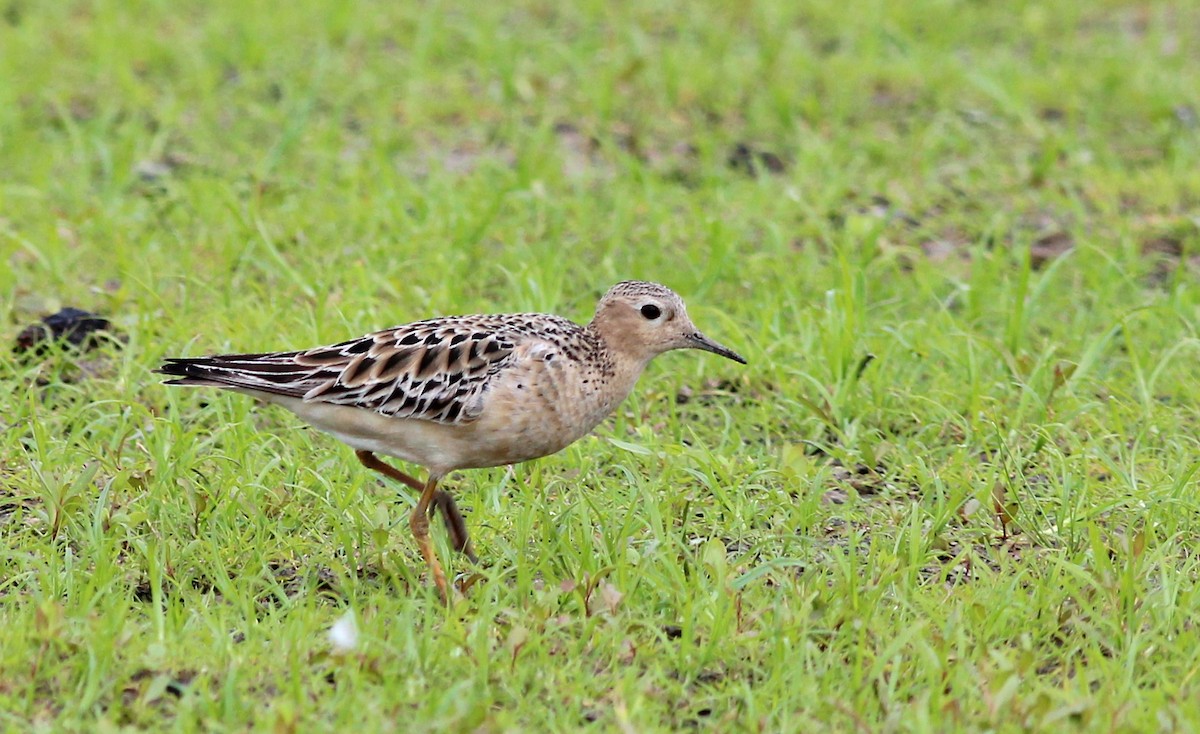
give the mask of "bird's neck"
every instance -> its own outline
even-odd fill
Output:
[[[632,385],[654,356],[641,350],[630,349],[628,344],[624,344],[611,333],[611,329],[604,328],[609,325],[600,320],[598,316],[584,328],[595,341],[600,349],[611,362],[615,371],[623,375],[628,375]]]

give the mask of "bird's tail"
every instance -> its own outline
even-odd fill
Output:
[[[164,382],[168,385],[206,386],[255,391],[289,396],[302,395],[307,388],[298,384],[313,368],[295,364],[291,359],[292,353],[266,353],[262,354],[235,354],[188,358],[167,358],[155,372],[175,378]]]

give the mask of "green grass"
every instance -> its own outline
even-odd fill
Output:
[[[10,0],[0,10],[0,339],[65,304],[108,314],[127,340],[93,353],[23,361],[0,349],[0,721],[7,730],[713,731],[1194,730],[1200,727],[1200,500],[1197,496],[1200,322],[1200,11],[1190,2],[855,2],[405,4]],[[509,470],[464,472],[451,480],[485,562],[481,581],[450,611],[438,604],[404,521],[413,498],[363,471],[348,448],[242,396],[162,388],[151,371],[163,356],[308,347],[438,313],[547,309],[585,321],[599,293],[626,277],[661,280],[683,293],[700,328],[750,358],[748,368],[698,353],[671,353],[651,366],[632,398],[593,435],[555,456]],[[350,609],[358,619],[360,647],[337,655],[326,633]]]

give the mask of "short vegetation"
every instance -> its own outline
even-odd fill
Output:
[[[1200,7],[1188,2],[1026,1],[667,3],[400,3],[3,0],[0,18],[0,720],[11,731],[1046,731],[1191,731],[1200,726],[1200,497],[1200,285]],[[166,356],[311,347],[435,314],[547,310],[585,321],[599,293],[623,278],[658,280],[681,292],[704,332],[747,356],[749,366],[683,352],[657,359],[630,400],[592,436],[540,462],[451,477],[483,564],[451,563],[472,585],[451,609],[440,605],[406,526],[412,494],[361,468],[347,447],[241,395],[161,387],[151,371]],[[107,337],[11,351],[22,328],[69,305],[109,318]]]

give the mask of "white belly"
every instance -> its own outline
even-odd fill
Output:
[[[289,409],[310,424],[355,448],[396,458],[429,468],[436,475],[459,469],[488,467],[517,463],[556,453],[590,432],[628,395],[641,369],[596,380],[557,363],[551,366],[535,361],[503,374],[485,395],[483,407],[477,419],[463,423],[446,424],[414,418],[393,418],[367,409],[274,395],[258,396]]]

